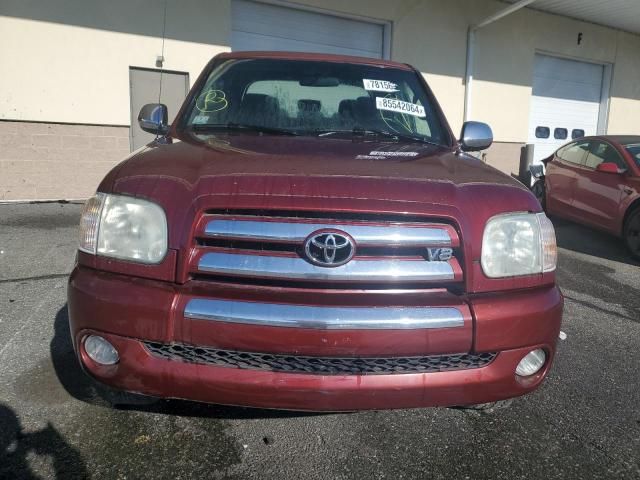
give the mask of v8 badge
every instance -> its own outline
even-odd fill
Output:
[[[453,255],[453,250],[450,248],[427,248],[427,255],[428,261],[447,261],[451,259]]]

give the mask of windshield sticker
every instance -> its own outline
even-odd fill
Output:
[[[376,108],[379,110],[386,110],[410,115],[420,117],[426,117],[425,110],[423,106],[391,98],[376,97]]]
[[[209,116],[207,115],[198,115],[194,117],[192,123],[195,124],[204,124],[208,123],[209,119]]]
[[[396,92],[398,91],[397,84],[391,82],[379,80],[363,79],[364,89],[368,91]]]
[[[371,156],[377,156],[398,157],[415,157],[419,155],[419,152],[407,151],[372,151],[368,154]]]
[[[202,113],[211,113],[223,110],[228,107],[228,103],[225,92],[221,90],[210,89],[198,97],[196,104],[196,108]]]

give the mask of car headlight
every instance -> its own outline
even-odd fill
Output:
[[[554,228],[551,222],[544,213],[533,214],[529,213],[510,213],[491,217],[485,227],[483,237],[481,259],[481,265],[485,275],[491,278],[496,278],[526,275],[548,272],[555,270],[557,261],[557,248]]]
[[[80,221],[80,239],[79,250],[87,253],[148,264],[157,264],[164,258],[167,251],[167,223],[165,214],[162,208],[156,204],[146,200],[126,196],[98,193],[86,202]]]

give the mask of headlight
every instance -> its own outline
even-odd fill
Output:
[[[164,257],[167,251],[167,226],[166,217],[162,208],[154,203],[145,200],[124,196],[98,193],[86,202],[80,221],[80,250],[92,254],[150,264],[159,263]]]
[[[511,277],[521,275],[527,275],[553,271],[556,267],[557,255],[555,232],[552,224],[544,213],[535,214],[525,213],[510,213],[492,217],[486,224],[483,236],[481,263],[484,274],[491,278]]]

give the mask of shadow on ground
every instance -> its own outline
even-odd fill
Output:
[[[55,479],[81,479],[88,478],[86,466],[80,453],[64,440],[62,435],[49,423],[42,429],[28,434],[23,431],[19,418],[13,410],[4,404],[0,404],[0,478],[13,479],[37,479],[42,477],[35,475],[29,466],[28,456],[34,455],[45,456],[51,459]]]
[[[69,395],[83,402],[108,408],[116,408],[110,405],[101,395],[100,388],[96,388],[96,384],[82,369],[76,357],[72,347],[68,316],[68,309],[66,304],[57,312],[54,324],[54,335],[50,344],[50,351],[53,367],[59,381]],[[242,419],[283,418],[324,415],[323,413],[286,411],[235,407],[200,403],[174,399],[162,400],[150,405],[135,405],[117,408],[153,413],[191,417],[223,419]]]
[[[640,261],[634,259],[625,247],[623,240],[612,235],[555,217],[552,218],[556,232],[558,247],[568,250],[593,256],[629,265],[640,266]]]

